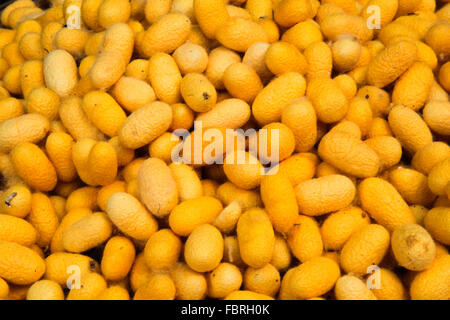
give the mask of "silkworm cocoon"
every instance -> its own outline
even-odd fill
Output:
[[[316,216],[328,213],[342,209],[348,206],[353,200],[355,196],[356,189],[352,181],[344,175],[330,175],[323,177],[309,180],[299,183],[295,188],[297,202],[299,207],[300,213],[311,216]]]
[[[45,57],[44,60],[43,69],[46,86],[62,97],[69,95],[76,85],[78,80],[77,67],[75,60],[66,50],[54,50]]]

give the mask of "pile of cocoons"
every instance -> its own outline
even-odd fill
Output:
[[[30,0],[17,0],[2,8],[0,23],[0,300],[196,300],[207,299],[252,300],[450,300],[450,99],[450,0],[51,0],[45,8]]]

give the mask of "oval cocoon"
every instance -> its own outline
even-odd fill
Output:
[[[216,38],[220,43],[226,47],[239,52],[245,52],[253,44],[257,42],[267,42],[267,36],[263,27],[254,21],[242,18],[231,18],[222,25],[218,27],[216,34]]]
[[[132,267],[136,255],[136,251],[133,242],[129,238],[121,236],[115,236],[110,238],[106,244],[103,254],[101,262],[101,267],[102,273],[107,280],[117,281],[121,280],[127,276]]]
[[[28,142],[19,145],[11,151],[11,160],[17,174],[31,187],[41,191],[50,191],[56,186],[57,180],[56,170],[46,155],[37,145]]]
[[[232,152],[225,157],[223,168],[225,173],[228,179],[237,186],[244,189],[248,190],[253,189],[259,186],[264,172],[264,168],[257,158],[250,153],[243,150],[237,150],[237,152]]]
[[[89,273],[98,271],[98,263],[94,260],[86,255],[70,253],[62,252],[50,254],[45,260],[46,269],[45,272],[45,278],[51,280],[55,281],[61,285],[66,285],[66,282],[70,274],[67,273],[67,270],[71,270],[70,266],[80,267],[80,274],[83,278],[83,276]]]
[[[124,111],[111,95],[105,92],[98,90],[94,90],[86,94],[83,98],[83,104],[82,106],[84,111],[88,117],[97,128],[105,134],[111,137],[116,136],[126,119],[126,115]]]
[[[381,88],[393,82],[409,68],[414,62],[417,56],[417,47],[412,41],[398,41],[383,50],[369,63],[366,77],[368,84]]]
[[[88,74],[90,77],[93,86],[100,89],[105,89],[109,88],[115,84],[122,76],[126,70],[126,62],[123,58],[121,52],[117,50],[105,50],[98,54],[97,58],[90,70]]]
[[[295,191],[300,213],[311,216],[316,216],[339,210],[344,208],[351,204],[355,196],[356,189],[352,181],[348,177],[341,175],[331,175],[309,180],[300,183],[295,187]]]
[[[216,198],[208,196],[203,196],[198,198],[187,200],[182,202],[173,209],[169,217],[169,223],[170,227],[177,235],[186,236],[190,234],[197,226],[208,223],[212,223],[214,220],[220,213],[223,209],[221,202]]]
[[[178,192],[176,182],[170,169],[165,162],[157,158],[149,158],[142,163],[139,169],[138,176],[138,182],[140,194],[142,201],[152,214],[158,217],[162,217],[167,216],[178,203]]]
[[[430,268],[419,273],[414,278],[410,287],[410,291],[411,299],[416,300],[450,300],[450,287],[448,284],[450,280],[450,255],[446,254],[436,259]]]
[[[84,138],[89,138],[97,140],[104,140],[104,136],[97,127],[94,126],[85,113],[82,106],[83,102],[81,98],[74,96],[68,96],[62,100],[59,109],[59,115],[62,122],[64,126],[74,139],[74,140],[78,140]]]
[[[169,129],[172,121],[172,109],[168,104],[159,101],[155,101],[140,108],[131,114],[124,123],[119,132],[119,138],[120,142],[124,147],[132,149],[137,149],[153,141]]]
[[[388,118],[389,125],[396,138],[399,140],[403,147],[412,153],[414,153],[433,141],[433,138],[430,129],[420,115],[410,108],[400,105],[393,107],[390,112]]]
[[[238,99],[226,99],[217,103],[213,108],[213,109],[207,112],[201,113],[196,117],[196,121],[202,121],[203,128],[224,128],[237,129],[241,127],[247,123],[250,117],[251,113],[250,107],[245,101]]]
[[[320,229],[325,249],[337,251],[341,250],[346,242],[352,234],[363,226],[370,224],[370,219],[367,213],[366,213],[358,207],[351,206],[329,215],[321,225]]]
[[[368,178],[361,182],[358,188],[359,197],[361,202],[362,208],[369,213],[370,216],[377,221],[377,222],[391,231],[403,224],[412,224],[416,222],[414,217],[408,205],[392,184],[380,178]]]
[[[220,0],[194,0],[193,6],[195,17],[202,31],[206,37],[213,39],[215,38],[215,35],[219,26],[225,23],[230,17],[227,10],[225,2]]]
[[[167,229],[161,229],[152,235],[147,242],[144,250],[144,254],[147,265],[152,271],[162,271],[162,272],[170,270],[170,268],[174,266],[178,259],[181,251],[182,245],[181,241],[171,230]]]
[[[291,129],[295,138],[295,151],[300,152],[307,152],[315,145],[317,138],[317,118],[315,110],[312,104],[306,99],[296,99],[289,103],[284,109],[282,113],[281,122]]]
[[[148,78],[155,93],[158,99],[169,104],[179,103],[181,99],[180,86],[182,79],[181,73],[174,59],[171,55],[164,53],[158,52],[151,57],[149,61],[148,72]]]
[[[294,225],[289,231],[287,241],[292,254],[301,262],[305,262],[314,258],[322,255],[324,247],[318,223],[314,218],[302,215],[298,215]]]
[[[434,241],[430,234],[422,227],[416,224],[404,224],[393,231],[391,242],[392,250],[395,258],[399,264],[409,270],[418,271],[424,270],[430,267],[435,257],[436,250]]]
[[[345,275],[338,279],[336,283],[335,289],[334,291],[337,299],[340,300],[377,300],[377,299],[373,292],[369,289],[364,281],[357,277],[352,275]]]
[[[242,214],[237,224],[237,234],[240,252],[243,261],[252,268],[259,268],[270,262],[273,252],[275,240],[275,237],[272,225],[268,216],[265,210],[258,208],[252,208]]]
[[[182,163],[171,163],[169,166],[173,177],[176,182],[181,202],[182,201],[197,198],[203,195],[203,190],[202,183],[199,177],[194,169],[190,166],[186,164]]]
[[[390,243],[390,236],[388,231],[380,225],[376,224],[371,224],[363,227],[352,235],[346,243],[341,251],[340,260],[341,267],[348,273],[351,272],[358,275],[364,275],[368,273],[368,267],[380,263],[387,251]]]
[[[207,272],[216,268],[219,264],[223,257],[223,238],[219,230],[213,226],[208,224],[204,224],[199,226],[192,231],[185,243],[184,254],[186,262],[194,271],[201,272]]]
[[[170,13],[165,15],[149,27],[147,31],[145,31],[142,41],[142,51],[145,56],[149,57],[158,52],[171,53],[185,42],[190,34],[191,26],[190,20],[186,15],[178,13]]]
[[[327,134],[323,137],[319,145],[318,150],[320,157],[325,161],[343,172],[356,177],[362,178],[374,176],[378,173],[380,165],[380,159],[376,152],[359,139],[347,133],[339,131],[335,131]]]
[[[142,241],[147,241],[150,236],[157,230],[158,224],[156,220],[144,207],[138,200],[128,193],[118,192],[111,195],[107,203],[106,211],[109,217],[114,224],[116,226],[123,232],[134,239]]]
[[[0,122],[0,152],[7,153],[11,151],[16,146],[21,143],[27,142],[36,143],[43,139],[50,129],[50,124],[48,119],[42,115],[38,114],[25,114],[23,115]]]
[[[106,241],[111,236],[112,230],[112,224],[107,215],[102,212],[96,212],[81,219],[68,227],[63,234],[62,240],[65,250],[76,253],[84,252],[97,246]]]
[[[0,277],[13,284],[22,285],[32,284],[41,278],[45,271],[45,265],[44,261],[36,252],[29,248],[16,243],[0,240]]]
[[[6,214],[0,214],[0,240],[14,242],[24,246],[29,246],[35,243],[37,238],[37,233],[34,227],[30,223],[23,219],[13,216]]]
[[[43,69],[46,86],[62,97],[69,95],[76,85],[78,80],[78,71],[76,63],[73,57],[66,50],[54,50],[47,55],[44,59]]]
[[[252,105],[252,111],[255,118],[259,124],[263,126],[272,122],[276,122],[280,120],[284,106],[292,100],[304,96],[306,89],[306,80],[301,74],[293,72],[289,72],[278,77],[273,80],[263,89],[260,92],[256,97]]]
[[[143,106],[156,100],[156,97],[153,88],[146,82],[142,80],[131,77],[126,77],[124,76],[117,82],[111,92],[114,97],[120,105],[128,111],[133,112]]]
[[[287,232],[294,224],[298,215],[298,207],[294,190],[287,176],[280,174],[276,174],[274,175],[267,175],[263,177],[260,189],[261,197],[271,221],[276,231],[283,233]]]
[[[285,274],[282,281],[282,285],[289,295],[296,299],[308,299],[320,296],[331,290],[338,279],[340,275],[340,270],[338,264],[329,258],[321,257],[316,257],[304,263],[297,267],[290,269],[288,273]]]

